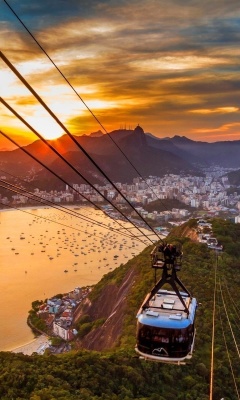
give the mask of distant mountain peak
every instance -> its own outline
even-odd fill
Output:
[[[171,140],[177,143],[188,143],[193,142],[192,140],[184,136],[175,135]]]
[[[135,127],[134,132],[142,134],[144,134],[144,131],[142,127],[138,124],[136,128]]]
[[[82,135],[84,136],[95,137],[99,137],[103,136],[103,132],[100,130],[98,130],[98,131],[90,133],[89,135]]]

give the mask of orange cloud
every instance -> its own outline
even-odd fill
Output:
[[[219,108],[211,109],[202,109],[190,110],[189,112],[193,113],[202,114],[211,114],[218,113],[222,114],[229,113],[238,112],[239,110],[239,108],[237,107],[217,107]]]

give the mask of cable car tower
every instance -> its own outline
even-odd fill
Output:
[[[157,245],[151,253],[151,262],[152,266],[155,270],[155,285],[151,291],[146,297],[137,314],[137,342],[135,349],[141,358],[152,361],[179,364],[185,364],[187,359],[191,358],[193,353],[195,337],[195,329],[194,325],[197,302],[191,295],[177,276],[177,272],[180,271],[182,262],[182,252],[172,245]],[[158,269],[162,270],[162,275],[158,282],[156,282],[156,275]],[[162,289],[165,284],[170,285],[173,290]]]

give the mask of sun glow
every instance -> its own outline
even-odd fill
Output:
[[[44,117],[39,117],[33,116],[35,117],[30,117],[26,118],[31,126],[42,136],[46,139],[55,139],[63,135],[63,133],[62,129],[55,121],[50,118]]]

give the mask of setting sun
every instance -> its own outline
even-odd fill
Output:
[[[35,117],[30,117],[26,118],[31,126],[42,136],[46,139],[55,139],[63,135],[63,132],[60,126],[50,117],[39,117],[33,116]]]

